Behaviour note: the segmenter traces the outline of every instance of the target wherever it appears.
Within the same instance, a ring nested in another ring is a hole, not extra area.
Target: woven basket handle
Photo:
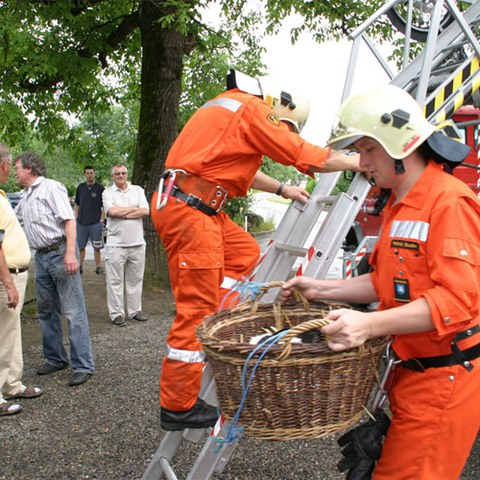
[[[334,322],[324,318],[317,318],[299,324],[291,328],[286,335],[282,339],[284,343],[283,346],[282,353],[276,358],[280,361],[286,359],[290,355],[292,347],[292,342],[293,338],[297,337],[301,334],[312,330],[319,329]]]
[[[257,304],[262,297],[269,289],[274,288],[279,288],[283,286],[286,282],[282,281],[272,281],[260,287],[260,293],[255,301]],[[295,289],[293,293],[295,300],[303,302],[304,308],[308,310],[309,308],[309,303],[308,301],[299,290]]]

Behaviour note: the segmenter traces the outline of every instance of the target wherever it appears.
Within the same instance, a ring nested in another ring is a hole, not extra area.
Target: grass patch
[[[277,195],[270,197],[269,196],[266,200],[273,203],[284,204],[289,204],[291,201],[291,199],[286,199],[280,196],[275,196]]]
[[[266,219],[262,219],[262,220],[259,224],[255,224],[251,225],[249,229],[249,233],[259,233],[274,230],[275,228],[275,223],[273,217],[274,216],[271,216]]]

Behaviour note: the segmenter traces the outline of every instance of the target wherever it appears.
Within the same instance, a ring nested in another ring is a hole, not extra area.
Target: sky
[[[262,58],[270,75],[275,78],[285,91],[284,85],[294,91],[300,92],[302,96],[310,99],[311,104],[309,118],[302,134],[305,139],[313,143],[323,145],[327,142],[334,119],[340,106],[349,59],[352,42],[347,39],[338,42],[316,43],[308,34],[304,34],[295,45],[291,44],[288,27],[286,25],[278,36],[266,38],[263,42],[266,52]],[[358,93],[388,82],[389,79],[369,49],[363,44],[360,51],[355,75],[351,93]]]

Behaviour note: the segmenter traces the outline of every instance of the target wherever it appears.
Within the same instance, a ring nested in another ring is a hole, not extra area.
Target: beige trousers
[[[21,392],[23,387],[22,383],[23,363],[20,314],[23,306],[28,278],[28,272],[26,271],[21,273],[12,275],[16,287],[19,294],[19,303],[15,309],[7,308],[7,296],[4,284],[0,282],[0,400],[4,397],[13,396]]]
[[[107,300],[109,315],[112,321],[119,316],[129,319],[142,310],[142,298],[143,280],[145,264],[145,245],[130,247],[106,247],[105,252],[106,279],[107,287]]]

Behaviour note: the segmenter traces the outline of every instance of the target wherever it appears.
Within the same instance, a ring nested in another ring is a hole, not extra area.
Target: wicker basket
[[[374,385],[381,356],[387,340],[379,339],[368,341],[362,348],[340,353],[331,352],[324,341],[313,343],[291,343],[292,339],[303,332],[315,331],[331,322],[324,319],[329,310],[340,307],[351,308],[345,305],[326,303],[304,303],[300,301],[292,301],[281,304],[271,304],[245,303],[210,316],[198,327],[197,334],[205,351],[216,381],[217,394],[222,412],[229,421],[233,419],[241,402],[243,392],[241,384],[242,371],[248,356],[257,346],[249,343],[251,338],[272,329],[291,328],[287,335],[270,349],[258,364],[238,422],[244,429],[245,434],[264,440],[286,440],[320,438],[345,429],[359,421],[363,414]],[[247,376],[251,374],[259,354],[247,364]],[[273,282],[266,287],[279,286],[280,282]]]

